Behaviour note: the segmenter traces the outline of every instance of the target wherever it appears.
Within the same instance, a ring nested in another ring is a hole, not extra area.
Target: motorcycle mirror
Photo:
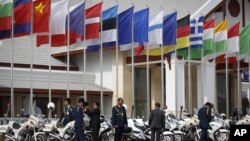
[[[183,109],[183,105],[181,105],[180,107],[181,111]]]
[[[55,107],[55,104],[53,102],[49,102],[47,106],[47,107],[49,110],[50,111],[54,111]]]

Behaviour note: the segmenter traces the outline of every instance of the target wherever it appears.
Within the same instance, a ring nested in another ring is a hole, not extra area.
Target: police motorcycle
[[[100,126],[99,137],[101,140],[102,141],[112,141],[114,140],[114,136],[111,132],[112,130],[112,126],[111,121],[108,116],[101,115],[100,118],[100,122],[101,122]]]
[[[73,140],[75,136],[74,129],[74,121],[69,122],[65,127],[57,127],[57,121],[55,120],[51,120],[53,121],[50,121],[46,124],[45,124],[43,129],[39,132],[35,134],[34,139],[36,141],[46,141],[59,140],[57,141],[65,140],[69,140],[69,141]],[[50,112],[51,113],[55,108],[55,104],[53,102],[49,102],[47,106]]]
[[[209,140],[216,141],[227,141],[229,140],[229,136],[230,132],[228,129],[225,129],[226,126],[224,121],[223,120],[220,116],[220,115],[213,107],[212,114],[213,112],[212,116],[213,114],[213,119],[209,124],[208,134]],[[201,133],[201,129],[198,129],[198,130],[195,136],[195,141],[199,141]]]
[[[250,116],[249,115],[245,115],[245,116],[238,120],[236,124],[237,125],[250,125]]]
[[[199,126],[199,123],[198,116],[194,114],[193,116],[185,110],[183,110],[183,106],[181,106],[181,109],[179,123],[179,130],[183,132],[184,134],[184,139],[193,140],[194,140],[195,134],[196,133]],[[195,111],[197,109],[193,109],[195,113]]]
[[[180,129],[180,124],[178,120],[174,114],[170,111],[168,111],[164,114],[166,115],[165,122],[165,130],[168,131],[172,132],[174,135],[174,141],[184,141],[184,133],[178,129]]]
[[[17,140],[18,141],[22,141],[33,140],[33,136],[41,129],[45,121],[45,120],[39,117],[36,117],[32,115],[30,115],[28,119],[25,123],[21,124],[17,123],[13,121],[8,121],[10,122],[6,125],[4,125],[0,126],[0,133],[5,136],[4,137],[6,141],[13,141]],[[44,140],[40,140],[38,141],[42,141]]]

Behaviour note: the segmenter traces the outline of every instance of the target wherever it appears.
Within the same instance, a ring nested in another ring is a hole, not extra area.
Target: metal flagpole
[[[175,103],[176,117],[178,117],[178,111],[177,113],[178,109],[178,106],[177,101],[178,103],[177,97],[178,93],[177,95],[178,92],[177,83],[178,85],[177,80],[177,66],[178,62],[177,57],[177,45],[176,43],[175,50]],[[176,36],[176,41],[177,39],[177,34]],[[176,13],[176,8],[175,11]]]
[[[191,66],[190,59],[191,61],[190,47],[188,49],[188,89],[189,93],[188,91],[189,95],[189,109],[190,113],[193,111],[191,110],[192,108],[192,101],[191,86]]]
[[[49,46],[50,44],[49,49],[49,85],[48,83],[49,87],[49,102],[53,101],[52,100],[51,91],[51,33],[49,30]],[[51,16],[50,14],[49,21],[49,28],[51,31]],[[51,119],[52,115],[52,113],[49,109],[49,119]],[[51,12],[51,9],[50,10]]]
[[[119,73],[118,75],[119,71],[119,54],[118,39],[118,17],[117,15],[116,22],[116,30],[117,28],[116,34],[116,38],[117,36],[116,41],[116,98],[117,100],[119,96],[118,92],[119,94]],[[116,0],[117,5],[118,7],[118,0]]]
[[[31,26],[30,28],[31,32],[30,30],[31,35],[30,36],[31,40],[30,53],[31,60],[30,61],[30,93],[29,104],[30,106],[29,111],[30,115],[32,113],[33,101],[33,1],[31,4]]]
[[[102,20],[102,12],[101,10],[100,21],[100,81],[101,85],[100,90],[100,94],[101,100],[100,98],[101,102],[101,112],[103,115],[104,111],[103,98],[103,50],[102,35],[102,29],[103,31],[102,23],[103,25]],[[102,3],[102,0],[101,1]]]
[[[132,67],[131,65],[132,69],[132,75],[131,73],[132,80],[132,84],[131,82],[132,86],[131,88],[132,92],[132,104],[134,107],[134,112],[136,113],[135,97],[134,86],[135,82],[134,84],[134,24],[133,26],[134,22],[134,13],[133,11],[132,20],[132,29],[131,27],[132,32],[131,30],[132,36],[131,35],[132,39],[132,42],[131,47],[132,45],[131,51],[131,55]],[[134,6],[133,2],[132,5],[133,6]]]
[[[86,2],[85,0],[84,9],[84,37],[83,42],[84,40],[83,45],[84,46],[83,53],[83,88],[84,96],[84,100],[87,101],[87,92],[86,88],[87,90],[86,75],[86,51],[87,47],[86,40],[86,27],[85,23],[86,19],[86,9],[85,11],[86,7]]]
[[[241,94],[241,86],[240,88],[241,84],[240,86],[241,81],[239,80],[241,80],[240,71],[240,55],[238,51],[237,53],[237,78],[238,92],[238,105],[237,103],[238,110],[241,106],[240,107],[240,103],[241,99],[240,101]]]
[[[164,74],[164,60],[163,45],[163,37],[164,39],[163,32],[163,27],[162,30],[162,39],[161,54],[161,88],[162,102],[163,107],[165,103],[164,92],[164,77],[165,79]],[[164,11],[163,7],[161,7],[161,10]]]
[[[228,75],[228,54],[226,51],[226,58],[225,56],[226,61],[225,66],[226,64],[226,109],[227,117],[228,117],[230,113],[229,112],[229,90]]]
[[[13,89],[14,85],[14,71],[13,73],[14,69],[14,56],[13,58],[14,54],[14,11],[12,10],[12,17],[11,21],[12,25],[10,26],[12,26],[11,30],[12,28],[11,33],[12,31],[11,36],[11,47],[12,45],[11,52],[11,105],[10,103],[11,109],[11,118],[15,117],[14,116],[15,107],[13,106],[15,106],[14,99],[14,87]],[[14,8],[14,2],[12,5],[12,9],[15,9]]]
[[[70,86],[69,88],[70,82],[69,82],[70,80],[70,76],[69,72],[70,68],[69,70],[70,66],[70,13],[69,6],[68,4],[68,9],[67,24],[67,34],[68,32],[67,37],[67,98],[71,97],[70,96]]]
[[[146,57],[146,63],[147,61],[146,66],[146,76],[147,74],[146,78],[147,84],[146,83],[147,87],[146,91],[147,93],[147,118],[149,116],[150,112],[150,86],[149,71],[150,71],[149,68],[149,55],[147,52]],[[146,44],[146,49],[149,50],[148,44]]]

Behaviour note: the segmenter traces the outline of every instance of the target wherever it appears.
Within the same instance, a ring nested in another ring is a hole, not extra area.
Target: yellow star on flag
[[[44,6],[42,2],[40,2],[38,6],[37,4],[36,8],[35,6],[36,12],[43,14],[43,9],[45,8],[45,4]]]

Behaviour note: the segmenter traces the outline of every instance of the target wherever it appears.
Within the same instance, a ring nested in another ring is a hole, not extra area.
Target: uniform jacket
[[[83,110],[80,106],[76,106],[73,113],[73,119],[75,120],[75,124],[74,127],[82,127],[80,128],[84,127],[83,124],[84,126],[83,120],[84,116],[83,115]]]
[[[61,115],[59,121],[60,122],[65,126],[67,124],[71,121],[73,120],[72,114],[73,110],[74,109],[70,106],[66,107],[65,107],[64,111]]]
[[[125,108],[122,106],[117,106],[119,105],[115,106],[112,108],[112,124],[113,126],[124,127],[126,125],[127,127],[127,117]]]

